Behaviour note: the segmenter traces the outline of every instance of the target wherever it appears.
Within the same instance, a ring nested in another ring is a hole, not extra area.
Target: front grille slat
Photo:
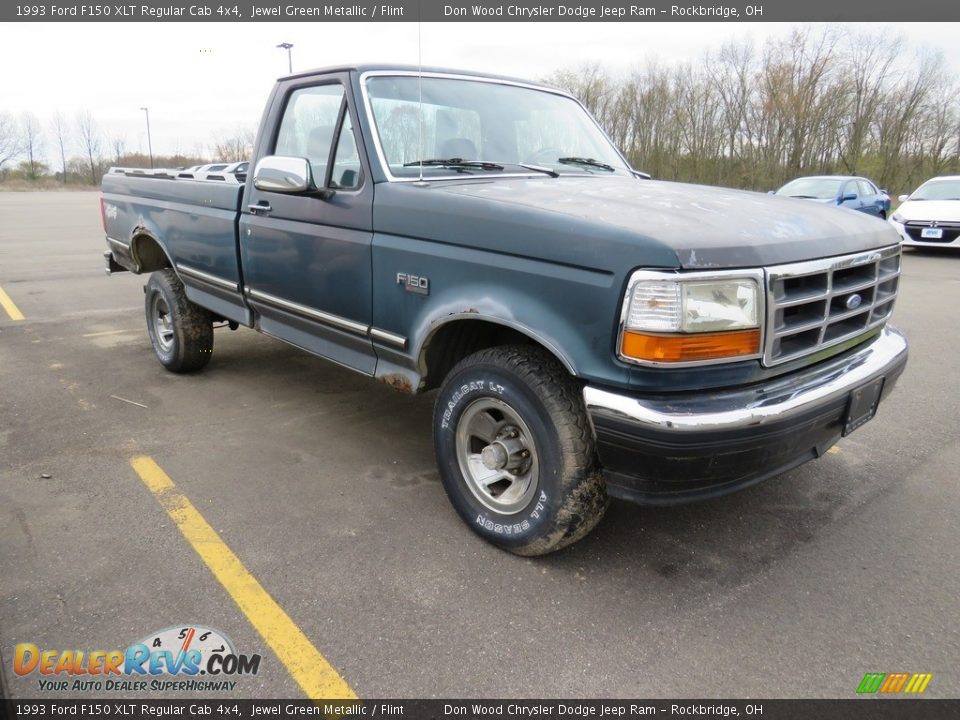
[[[795,334],[814,329],[819,329],[823,324],[823,319],[813,320],[798,324],[784,327],[774,331],[775,335],[782,337]]]
[[[847,341],[882,326],[892,314],[899,283],[900,269],[900,246],[892,246],[877,251],[766,268],[767,314],[763,361],[764,365],[771,366],[794,360]]]

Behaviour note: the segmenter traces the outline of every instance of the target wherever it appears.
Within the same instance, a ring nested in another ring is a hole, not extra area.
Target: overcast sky
[[[90,109],[103,132],[105,152],[114,136],[123,138],[129,150],[147,150],[143,106],[150,108],[154,153],[191,152],[241,127],[255,127],[274,80],[288,69],[286,53],[274,47],[280,42],[293,42],[294,70],[353,62],[418,62],[418,27],[416,23],[84,23],[4,24],[0,44],[0,110],[19,114],[27,109],[39,117],[46,131],[50,117],[58,108],[72,120],[79,109]],[[421,26],[423,63],[538,79],[564,67],[593,61],[620,72],[653,60],[669,63],[700,59],[702,52],[734,39],[752,39],[758,46],[770,37],[783,37],[795,26],[787,23],[425,23]],[[847,25],[851,30],[904,35],[912,50],[923,48],[941,52],[954,75],[960,68],[960,23],[906,23],[894,25],[864,23]]]

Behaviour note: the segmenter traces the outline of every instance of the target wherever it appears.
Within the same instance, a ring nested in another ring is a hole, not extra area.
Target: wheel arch
[[[471,354],[495,346],[515,344],[527,344],[541,347],[557,360],[572,376],[577,377],[576,367],[571,358],[549,339],[526,325],[509,319],[467,311],[448,315],[430,327],[416,353],[417,366],[422,379],[421,389],[428,390],[438,387],[451,369],[461,360]]]
[[[168,268],[176,270],[169,253],[154,233],[141,225],[135,229],[130,242],[131,254],[138,274],[152,272]]]

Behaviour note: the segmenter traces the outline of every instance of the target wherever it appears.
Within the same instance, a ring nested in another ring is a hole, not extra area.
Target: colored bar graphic
[[[902,692],[912,694],[922,694],[932,679],[932,673],[866,673],[857,688],[855,693],[862,694],[897,694]]]
[[[866,673],[856,691],[859,694],[872,694],[878,691],[886,675],[885,673]]]

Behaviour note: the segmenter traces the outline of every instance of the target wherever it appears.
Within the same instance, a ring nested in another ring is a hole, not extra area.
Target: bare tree
[[[255,132],[248,128],[239,128],[231,134],[217,137],[214,144],[214,153],[215,159],[230,162],[236,162],[248,160],[252,154]]]
[[[125,139],[123,136],[118,135],[111,138],[111,146],[113,153],[115,164],[118,166],[122,164],[123,160],[122,160],[126,152]]]
[[[27,177],[31,180],[37,180],[39,176],[38,170],[39,160],[43,147],[43,143],[40,124],[35,115],[28,111],[22,114],[20,120],[22,144],[22,152],[26,154],[26,163],[25,168]]]
[[[60,156],[61,163],[62,181],[65,185],[67,182],[67,164],[65,151],[66,145],[69,141],[69,131],[62,113],[58,110],[54,114],[51,120],[51,128]]]
[[[891,37],[863,34],[850,37],[844,64],[848,98],[847,121],[838,138],[839,149],[838,153],[846,171],[852,173],[858,172],[864,154],[869,148],[871,129],[888,86],[894,78],[894,64],[903,50],[904,43],[901,37]]]
[[[10,114],[4,112],[0,114],[0,171],[4,171],[2,166],[18,156],[21,151],[21,139],[20,130]]]
[[[97,185],[98,177],[102,165],[100,132],[89,110],[78,111],[76,122],[81,149],[87,159],[91,185]]]

